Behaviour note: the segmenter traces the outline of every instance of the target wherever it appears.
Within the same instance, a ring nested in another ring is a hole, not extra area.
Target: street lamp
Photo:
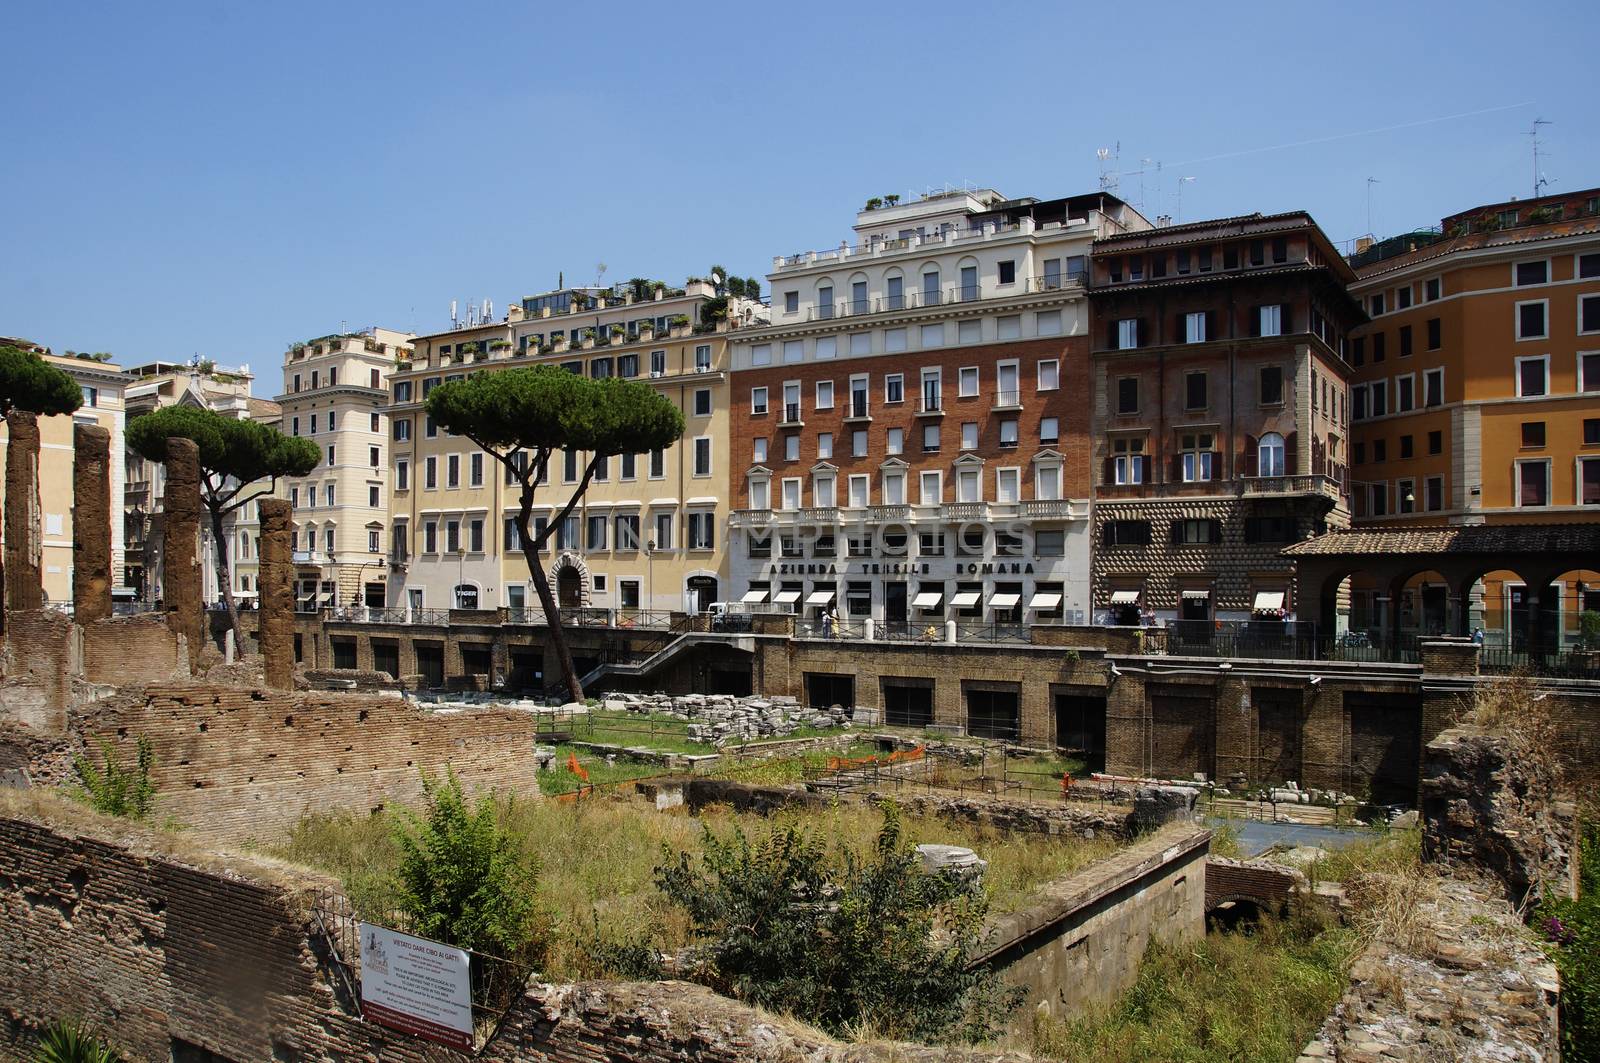
[[[647,559],[647,583],[648,609],[654,610],[653,579],[653,557],[656,547],[655,539],[649,539],[644,546]]]

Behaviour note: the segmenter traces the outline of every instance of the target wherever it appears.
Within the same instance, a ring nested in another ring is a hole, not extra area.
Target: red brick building
[[[1165,620],[1197,622],[1193,633],[1205,636],[1218,620],[1275,622],[1296,615],[1292,565],[1279,555],[1284,545],[1349,521],[1346,336],[1365,316],[1344,289],[1355,275],[1307,213],[1295,212],[1207,221],[1097,239],[1092,253],[1092,383],[1095,552],[1094,599],[1097,615],[1126,623],[1152,613]]]
[[[735,339],[731,383],[732,516],[729,539],[731,596],[756,604],[874,622],[882,632],[922,636],[958,623],[1080,622],[1087,618],[1089,573],[1088,254],[1093,237],[1149,226],[1115,196],[1009,200],[984,191],[938,194],[910,204],[870,205],[856,216],[857,244],[775,260],[771,283],[773,324]]]

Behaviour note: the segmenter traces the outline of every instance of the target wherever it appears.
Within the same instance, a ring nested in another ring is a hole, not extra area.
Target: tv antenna
[[[1367,220],[1367,228],[1369,237],[1374,234],[1372,212],[1372,204],[1373,186],[1378,183],[1382,182],[1378,179],[1370,176],[1366,178]]]
[[[1541,197],[1543,187],[1550,183],[1543,175],[1540,168],[1539,126],[1554,124],[1553,121],[1536,118],[1529,133],[1532,143],[1533,183],[1533,198]]]
[[[1180,225],[1183,220],[1182,204],[1183,188],[1186,183],[1192,183],[1198,179],[1193,176],[1178,177],[1176,193],[1177,203],[1177,221]]]
[[[1115,169],[1120,157],[1120,140],[1113,147],[1096,149],[1096,156],[1099,162],[1100,175],[1099,179],[1101,191],[1115,195],[1119,188],[1119,176]]]

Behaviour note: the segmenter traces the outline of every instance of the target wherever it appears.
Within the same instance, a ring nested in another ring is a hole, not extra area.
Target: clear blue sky
[[[677,281],[718,261],[736,273],[766,274],[772,255],[838,244],[866,197],[967,181],[1014,195],[1056,196],[1098,188],[1096,149],[1120,143],[1123,171],[1163,161],[1160,202],[1153,167],[1143,183],[1146,213],[1176,213],[1176,178],[1184,176],[1183,218],[1307,207],[1336,241],[1367,232],[1367,177],[1373,177],[1372,226],[1380,235],[1436,221],[1443,214],[1531,190],[1530,122],[1545,117],[1546,172],[1556,192],[1600,185],[1600,127],[1593,56],[1600,6],[1560,1],[1523,14],[1499,4],[979,4],[604,4],[211,3],[8,3],[0,17],[8,64],[0,113],[0,331],[64,349],[112,350],[122,363],[199,354],[257,370],[257,394],[275,393],[280,355],[290,341],[372,324],[425,331],[444,327],[451,298],[506,300],[568,282],[644,274]],[[1310,144],[1304,142],[1493,108],[1502,110]],[[1140,177],[1123,178],[1123,197],[1139,200]]]

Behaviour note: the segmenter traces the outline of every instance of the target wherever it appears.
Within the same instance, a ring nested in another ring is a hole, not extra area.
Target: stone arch
[[[712,602],[717,600],[721,586],[719,575],[714,570],[696,569],[685,574],[682,591],[685,611],[693,613],[706,611]]]
[[[550,580],[559,606],[564,608],[585,606],[591,600],[592,579],[583,556],[572,550],[562,550],[552,560],[549,571]],[[562,588],[564,583],[573,589],[567,597],[577,599],[570,602],[563,599]]]

